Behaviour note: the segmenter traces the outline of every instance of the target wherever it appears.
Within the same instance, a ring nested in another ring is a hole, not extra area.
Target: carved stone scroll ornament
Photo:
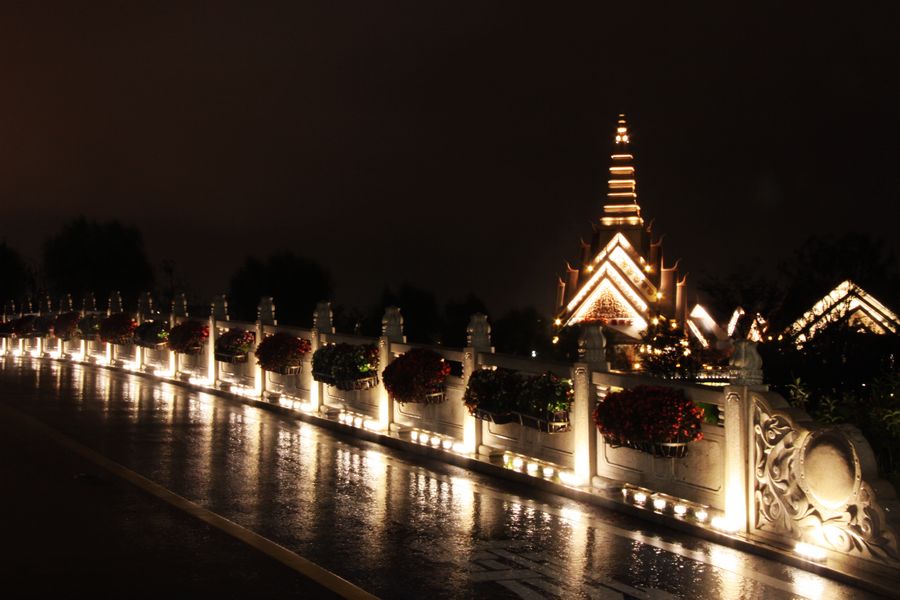
[[[797,422],[787,407],[775,408],[761,396],[754,394],[753,410],[755,526],[757,531],[809,542],[833,551],[871,560],[894,567],[900,566],[897,534],[888,522],[872,488],[863,477],[863,470],[856,445],[841,428],[808,428]]]

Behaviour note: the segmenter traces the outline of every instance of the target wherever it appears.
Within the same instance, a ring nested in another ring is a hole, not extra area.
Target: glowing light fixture
[[[817,562],[821,562],[825,560],[827,556],[827,552],[823,548],[804,542],[798,542],[795,546],[795,552],[803,557]]]

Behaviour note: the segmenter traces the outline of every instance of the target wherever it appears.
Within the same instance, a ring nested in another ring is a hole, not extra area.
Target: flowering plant
[[[383,378],[385,387],[390,395],[399,402],[427,403],[432,396],[441,391],[446,378],[450,372],[450,365],[437,353],[429,349],[417,348],[405,353],[392,362],[384,369]],[[442,396],[438,401],[444,400]]]
[[[113,344],[127,344],[133,342],[133,335],[137,325],[136,321],[129,315],[125,313],[117,313],[108,316],[100,321],[98,330],[101,341]]]
[[[169,349],[177,353],[190,354],[197,354],[201,351],[203,343],[209,338],[209,329],[208,325],[202,322],[194,320],[188,320],[175,325],[168,334],[168,345]]]
[[[343,343],[320,347],[313,356],[313,377],[318,381],[351,389],[355,386],[351,382],[359,381],[377,376],[379,363],[379,354],[378,349],[374,344],[362,345],[352,345]]]
[[[376,375],[379,364],[379,354],[378,349],[374,344],[362,345],[353,345],[342,343],[336,345],[332,365],[332,374],[336,381],[360,379]]]
[[[63,340],[67,340],[74,336],[77,331],[77,327],[80,317],[79,313],[75,311],[67,311],[69,312],[60,313],[56,318],[53,325],[53,333],[55,337]]]
[[[568,416],[561,413],[567,413],[574,398],[574,392],[570,380],[562,379],[549,371],[543,374],[529,377],[523,380],[519,388],[516,400],[517,410],[524,414],[544,419],[564,418],[568,421]]]
[[[329,384],[334,384],[334,377],[332,373],[332,369],[337,349],[337,345],[324,345],[317,349],[312,358],[312,365],[313,377],[316,381],[320,381]]]
[[[593,416],[597,428],[610,445],[623,445],[659,454],[659,445],[684,444],[702,439],[703,410],[685,396],[683,391],[671,388],[650,386],[638,386],[634,388],[612,393],[596,406]],[[650,451],[643,444],[658,446]]]
[[[284,371],[292,367],[297,367],[301,366],[303,358],[311,349],[311,341],[282,332],[278,332],[263,339],[256,350],[257,363],[265,370],[278,372]]]
[[[42,337],[52,335],[55,318],[48,315],[40,315],[35,318],[34,323],[34,334],[39,337]]]
[[[100,317],[94,313],[89,313],[81,317],[78,321],[76,328],[76,334],[83,339],[93,339],[99,335],[99,331]]]
[[[256,339],[255,332],[236,328],[230,329],[221,336],[216,339],[215,350],[219,354],[231,356],[239,356],[248,354],[252,349]]]
[[[470,378],[463,399],[470,413],[477,416],[478,411],[483,411],[497,415],[511,415],[511,411],[517,408],[517,399],[521,381],[514,371],[503,369],[488,370],[482,369],[473,373]]]
[[[13,336],[14,332],[14,321],[6,321],[1,323],[0,324],[0,338],[8,338]]]
[[[157,347],[166,343],[169,337],[170,333],[168,324],[164,321],[151,320],[145,321],[138,325],[135,331],[134,337],[136,345],[152,348]]]
[[[35,329],[36,315],[25,315],[15,319],[12,323],[12,328],[13,332],[16,337],[32,337],[35,333]]]

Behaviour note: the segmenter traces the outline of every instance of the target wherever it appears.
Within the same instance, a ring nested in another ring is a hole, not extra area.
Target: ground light
[[[823,548],[804,542],[798,542],[795,546],[795,552],[805,558],[817,562],[824,562],[827,557],[827,552]]]

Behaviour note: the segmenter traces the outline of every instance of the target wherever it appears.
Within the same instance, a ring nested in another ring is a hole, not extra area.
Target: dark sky
[[[98,219],[117,218],[142,230],[153,263],[169,257],[199,295],[219,291],[243,256],[285,248],[317,260],[333,272],[339,302],[362,305],[372,301],[385,284],[407,280],[435,291],[442,302],[475,291],[497,310],[529,304],[550,310],[555,276],[601,210],[616,113],[627,112],[637,159],[638,192],[644,215],[666,234],[666,253],[696,277],[751,262],[773,263],[811,233],[867,232],[884,237],[895,252],[900,151],[900,21],[897,2],[780,8],[687,7],[682,3],[643,3],[645,10],[546,3],[535,9],[518,2],[290,2],[282,3],[145,3],[5,3],[0,10],[0,237],[34,258],[44,237],[78,214]]]

